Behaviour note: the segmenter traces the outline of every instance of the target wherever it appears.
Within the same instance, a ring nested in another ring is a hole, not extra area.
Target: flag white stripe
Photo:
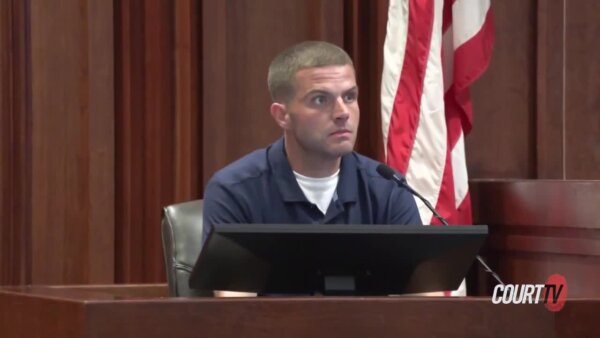
[[[490,7],[490,0],[456,0],[452,6],[452,18],[454,30],[453,39],[455,49],[470,39],[480,31],[485,21],[486,15]]]
[[[423,91],[421,99],[419,124],[416,133],[415,139],[408,166],[407,175],[407,180],[412,187],[430,201],[437,201],[442,183],[447,151],[447,135],[444,104],[444,91],[441,58],[442,18],[443,0],[434,0],[434,16],[432,36],[425,74]],[[419,211],[424,224],[430,224],[432,214],[425,205],[419,202]]]
[[[387,32],[384,44],[384,63],[383,67],[381,91],[383,143],[385,155],[387,157],[387,142],[392,112],[400,78],[405,55],[406,41],[408,35],[409,7],[408,1],[396,0],[390,0],[389,5],[388,13]]]
[[[458,208],[464,199],[468,192],[468,176],[466,164],[464,140],[464,135],[461,129],[459,138],[457,142],[452,150],[451,155],[452,162],[453,176],[455,200],[455,207]]]

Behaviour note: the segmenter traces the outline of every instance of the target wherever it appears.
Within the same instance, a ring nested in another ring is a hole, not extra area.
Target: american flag
[[[386,37],[384,45],[384,62],[381,92],[384,147],[387,164],[405,174],[408,183],[434,205],[436,210],[451,224],[472,224],[472,217],[465,154],[464,137],[472,128],[472,107],[468,88],[485,70],[490,62],[494,38],[493,18],[489,0],[390,0]],[[441,224],[421,201],[416,200],[423,224]],[[464,280],[459,289],[444,295],[466,295],[466,288]]]
[[[384,62],[382,82],[382,116],[385,152],[387,164],[405,174],[410,185],[430,201],[441,215],[451,224],[472,224],[472,219],[464,145],[464,137],[472,128],[472,110],[469,87],[486,69],[490,61],[494,38],[494,30],[489,0],[390,0],[386,37],[384,45]],[[440,224],[421,202],[417,201],[423,224]]]

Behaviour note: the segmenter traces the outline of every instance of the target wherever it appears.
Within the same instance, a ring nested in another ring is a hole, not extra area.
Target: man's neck
[[[309,154],[296,144],[286,141],[285,144],[285,148],[288,160],[293,171],[304,176],[315,178],[329,177],[336,173],[340,169],[341,158],[329,158],[322,156],[318,156],[314,154]]]

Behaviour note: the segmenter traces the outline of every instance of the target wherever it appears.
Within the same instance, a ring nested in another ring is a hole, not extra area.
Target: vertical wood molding
[[[10,0],[0,2],[0,122],[0,183],[0,234],[0,285],[13,284],[26,284],[31,283],[31,143],[30,69],[29,42],[29,1]]]
[[[600,179],[600,98],[599,94],[600,82],[600,45],[597,40],[600,35],[600,22],[597,17],[600,12],[600,2],[583,0],[562,0],[566,2],[564,13],[565,17],[565,79],[565,103],[564,134],[565,152],[564,156],[565,178],[573,180],[581,180]]]
[[[202,0],[202,86],[203,90],[202,105],[202,154],[203,160],[202,165],[202,181],[204,186],[214,172],[219,169],[220,165],[227,162],[227,154],[222,150],[228,146],[226,135],[220,127],[228,123],[224,111],[228,109],[227,90],[227,75],[228,69],[226,61],[227,46],[226,1],[218,1]]]
[[[144,166],[142,153],[144,105],[145,76],[144,53],[144,12],[142,0],[121,1],[115,9],[116,27],[115,88],[116,153],[116,181],[115,211],[116,217],[115,282],[134,282],[142,280],[143,266],[141,262],[143,258],[143,223],[144,207],[143,170]]]
[[[350,0],[345,2],[345,19],[344,46],[354,61],[356,71],[358,86],[360,90],[359,103],[361,110],[360,125],[355,149],[362,154],[383,161],[384,157],[384,150],[381,121],[381,79],[383,68],[383,48],[386,32],[388,8],[388,1],[377,1],[369,2],[357,0]]]
[[[323,40],[328,41],[344,48],[344,38],[346,26],[344,24],[346,0],[308,0],[307,10],[309,14],[308,18],[314,20],[309,27],[309,33],[307,39]]]
[[[146,0],[144,9],[145,19],[145,40],[144,59],[146,67],[146,74],[144,118],[144,178],[143,183],[145,194],[141,197],[144,203],[144,220],[141,225],[143,230],[144,256],[142,260],[144,268],[143,280],[156,281],[161,281],[165,279],[165,271],[162,265],[162,248],[160,236],[160,211],[163,206],[173,201],[174,181],[174,113],[175,109],[174,90],[174,34],[174,10],[172,2],[160,0]]]
[[[114,69],[114,14],[113,3],[100,0],[89,1],[88,11],[89,23],[89,90],[89,136],[90,140],[89,149],[83,151],[89,151],[89,163],[90,201],[88,207],[90,208],[89,221],[90,230],[88,239],[90,256],[88,258],[89,282],[114,282],[115,224],[115,170],[115,160]],[[97,253],[102,253],[103,260],[95,260]]]
[[[116,10],[116,116],[117,126],[116,177],[117,181],[116,210],[116,282],[165,282],[165,274],[160,233],[161,210],[163,206],[199,198],[201,190],[201,142],[199,108],[200,93],[198,88],[199,70],[199,30],[199,0],[168,1],[162,0],[129,0],[120,2]]]
[[[175,147],[175,200],[182,202],[197,198],[202,190],[198,170],[201,166],[201,130],[199,114],[199,100],[201,93],[199,85],[199,48],[200,44],[199,19],[200,3],[195,0],[184,0],[175,2]]]
[[[537,76],[536,111],[537,175],[538,179],[561,179],[565,178],[563,154],[564,156],[564,123],[563,119],[565,114],[563,101],[565,80],[563,75],[564,65],[563,52],[565,47],[564,34],[563,9],[565,0],[539,0],[537,4]]]

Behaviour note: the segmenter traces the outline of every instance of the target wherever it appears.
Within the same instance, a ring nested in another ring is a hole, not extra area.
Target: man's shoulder
[[[355,159],[358,172],[367,185],[368,190],[374,193],[378,196],[386,196],[393,190],[399,186],[393,181],[383,177],[378,173],[377,169],[382,163],[356,152],[351,153]],[[400,172],[396,171],[399,177],[405,177]]]
[[[254,151],[229,164],[215,173],[208,183],[216,183],[224,185],[233,185],[240,184],[253,179],[260,178],[268,169],[267,148],[263,148]]]
[[[380,175],[377,171],[377,167],[382,163],[372,159],[366,156],[356,152],[351,153],[356,160],[357,167],[362,173],[364,175],[369,179],[383,182],[388,181]]]

